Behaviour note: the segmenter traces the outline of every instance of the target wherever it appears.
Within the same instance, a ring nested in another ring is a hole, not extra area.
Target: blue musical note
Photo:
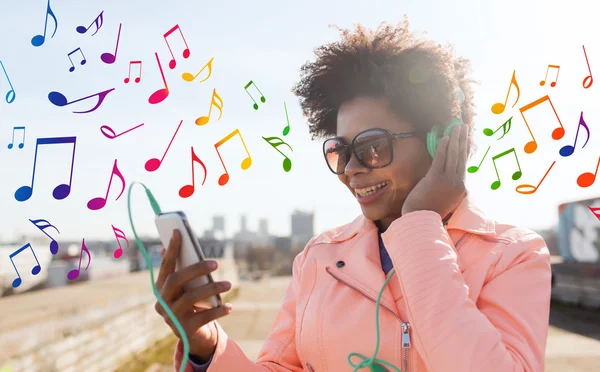
[[[51,37],[52,39],[57,31],[58,23],[57,19],[50,6],[50,0],[48,0],[46,17],[44,29],[44,34],[42,35],[38,35],[34,36],[31,40],[31,44],[36,47],[38,47],[44,44],[46,35],[48,20],[48,16],[52,16],[53,19],[55,23],[55,29]]]

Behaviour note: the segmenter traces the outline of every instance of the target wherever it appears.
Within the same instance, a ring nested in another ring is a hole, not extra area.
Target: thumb
[[[163,247],[161,251],[161,258],[163,258],[166,251],[166,248]]]

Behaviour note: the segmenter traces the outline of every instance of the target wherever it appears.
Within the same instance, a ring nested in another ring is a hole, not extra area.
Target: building
[[[263,218],[259,220],[259,235],[264,237],[269,235],[268,230],[268,220],[264,218]]]
[[[213,216],[213,225],[212,229],[215,231],[220,231],[224,232],[225,230],[225,221],[224,216]]]
[[[293,212],[291,219],[291,234],[290,238],[291,242],[291,249],[295,250],[302,249],[310,240],[314,235],[314,213],[303,212],[297,210]]]

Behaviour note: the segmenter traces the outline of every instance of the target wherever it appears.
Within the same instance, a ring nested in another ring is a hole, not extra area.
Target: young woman
[[[493,372],[521,371],[542,372],[548,328],[551,285],[550,254],[543,239],[532,231],[496,222],[485,215],[469,198],[465,185],[466,162],[471,151],[474,112],[473,94],[466,76],[470,68],[467,60],[453,58],[450,51],[431,41],[417,39],[409,32],[407,19],[396,27],[383,23],[374,33],[359,26],[354,30],[342,30],[342,41],[319,47],[316,62],[304,64],[301,80],[294,89],[314,136],[327,138],[323,147],[326,165],[354,195],[363,212],[354,221],[314,237],[293,261],[293,276],[272,329],[256,361],[249,360],[235,341],[229,337],[216,320],[232,311],[227,307],[193,312],[192,303],[229,289],[224,283],[210,284],[181,296],[183,283],[215,269],[204,262],[173,273],[179,245],[178,234],[167,249],[156,285],[184,328],[190,341],[190,361],[185,371],[261,372],[272,371],[338,372],[365,369],[372,371]],[[176,347],[174,366],[177,372],[184,356],[181,340]],[[156,308],[177,335],[178,333],[158,302]]]

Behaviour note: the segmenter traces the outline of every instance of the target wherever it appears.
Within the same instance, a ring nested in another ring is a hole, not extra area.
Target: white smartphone
[[[176,263],[176,271],[206,259],[199,243],[191,228],[188,220],[184,212],[179,211],[167,212],[159,214],[155,219],[155,223],[163,246],[168,249],[169,243],[175,229],[179,230],[181,234],[181,244],[180,253]],[[209,274],[194,279],[184,284],[184,290],[190,290],[201,286],[205,284],[214,282],[212,276]],[[198,308],[203,308],[220,307],[222,303],[221,295],[217,294],[204,301],[197,302],[194,306]]]

